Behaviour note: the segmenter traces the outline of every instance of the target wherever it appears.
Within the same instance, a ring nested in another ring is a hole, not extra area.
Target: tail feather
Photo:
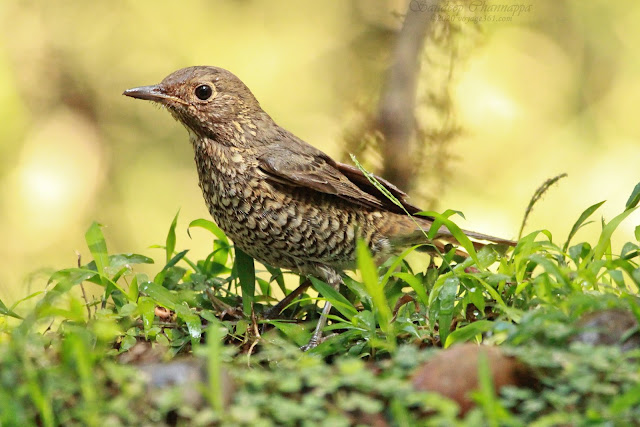
[[[424,243],[434,244],[439,250],[442,245],[437,241],[459,244],[457,240],[445,226],[441,226],[433,241],[428,241],[424,233],[428,233],[433,223],[433,219],[425,218],[404,216],[404,219],[399,221],[393,221],[393,227],[388,234],[393,245],[402,246],[409,246]],[[479,249],[490,243],[501,244],[511,246],[515,246],[517,242],[507,239],[467,230],[462,230],[465,235],[471,239],[475,249]]]

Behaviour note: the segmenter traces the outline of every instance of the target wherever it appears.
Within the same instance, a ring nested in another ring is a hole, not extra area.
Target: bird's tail
[[[392,246],[401,247],[406,247],[418,244],[425,243],[435,246],[439,250],[444,250],[445,243],[460,244],[457,240],[445,226],[441,226],[436,235],[432,240],[428,240],[425,234],[429,232],[433,224],[433,219],[426,217],[414,217],[398,215],[390,226],[389,232],[385,233],[390,239]],[[507,239],[467,230],[462,230],[465,235],[470,238],[476,250],[486,245],[491,243],[511,246],[515,246],[517,242]]]

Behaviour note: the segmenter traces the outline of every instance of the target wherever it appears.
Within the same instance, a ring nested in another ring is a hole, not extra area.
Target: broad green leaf
[[[176,314],[180,319],[184,321],[187,326],[188,330],[193,342],[198,342],[201,336],[202,332],[202,326],[200,317],[189,308],[186,302],[182,301],[181,303],[175,306],[175,310]]]
[[[470,302],[474,304],[474,305],[480,312],[484,313],[486,304],[482,288],[477,286],[473,286],[472,288],[467,290],[469,297]]]
[[[138,307],[136,303],[128,303],[118,308],[118,314],[123,317],[130,316],[136,313]]]
[[[481,248],[477,255],[478,257],[478,268],[482,270],[486,270],[490,266],[496,262],[497,258],[497,252],[493,247],[489,246],[485,246]]]
[[[138,300],[138,309],[142,317],[144,331],[148,332],[151,327],[153,326],[153,322],[155,318],[155,312],[156,304],[155,300],[150,297],[142,296]]]
[[[85,234],[85,239],[89,249],[95,262],[97,271],[101,275],[105,274],[105,269],[109,264],[109,260],[106,243],[101,228],[102,227],[98,222],[93,222]]]
[[[154,282],[146,282],[140,285],[140,291],[146,294],[157,304],[174,311],[179,318],[184,321],[193,340],[198,340],[201,335],[202,329],[200,317],[193,312],[183,301],[179,301],[178,297],[170,291]]]
[[[213,258],[216,263],[224,266],[227,262],[229,257],[229,250],[230,248],[228,243],[220,240],[214,240],[213,245]]]
[[[235,261],[234,268],[238,277],[242,291],[243,311],[246,317],[251,315],[251,309],[255,294],[255,267],[253,258],[245,253],[237,247],[235,247]]]
[[[454,305],[460,283],[458,277],[448,277],[445,281],[438,295],[439,304],[440,308],[438,316],[439,321],[438,322],[441,342],[446,343],[453,317]]]
[[[168,309],[175,311],[175,308],[178,304],[178,300],[175,294],[158,284],[154,282],[145,282],[139,285],[140,292],[144,293],[154,300],[156,304],[160,305]]]

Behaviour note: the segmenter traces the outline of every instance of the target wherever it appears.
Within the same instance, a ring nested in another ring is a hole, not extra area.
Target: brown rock
[[[442,351],[417,369],[412,378],[413,385],[417,390],[436,392],[457,402],[463,415],[475,405],[474,401],[470,398],[470,392],[479,389],[478,374],[478,364],[480,354],[485,353],[492,375],[492,379],[496,393],[505,385],[524,386],[532,383],[532,377],[526,366],[514,358],[504,354],[500,347],[482,346],[471,344],[462,344]]]

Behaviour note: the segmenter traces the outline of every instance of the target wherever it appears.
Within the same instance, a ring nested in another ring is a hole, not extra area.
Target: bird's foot
[[[338,335],[337,333],[333,333],[331,334],[323,337],[322,335],[318,336],[312,336],[312,337],[309,342],[305,345],[300,347],[300,351],[301,349],[304,353],[305,352],[314,348],[328,339]]]
[[[304,352],[305,352],[314,348],[319,344],[319,341],[317,339],[313,339],[313,337],[307,344],[300,347],[300,350]]]

